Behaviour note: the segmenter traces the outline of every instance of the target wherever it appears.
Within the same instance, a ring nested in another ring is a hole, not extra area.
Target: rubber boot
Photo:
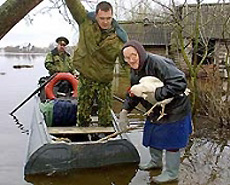
[[[139,169],[144,170],[157,169],[161,169],[162,167],[162,150],[158,150],[154,148],[149,147],[151,148],[149,149],[151,157],[150,163],[149,161],[147,164],[145,164],[139,165]]]
[[[174,152],[166,151],[166,167],[164,171],[159,175],[155,177],[152,178],[152,181],[158,184],[174,181],[178,180],[179,167],[180,163],[180,151]]]

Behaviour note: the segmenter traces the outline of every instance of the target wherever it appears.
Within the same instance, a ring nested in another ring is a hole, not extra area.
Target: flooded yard
[[[229,185],[230,167],[230,143],[223,136],[229,137],[229,131],[224,132],[220,131],[219,135],[216,135],[217,138],[196,137],[192,137],[187,148],[182,153],[179,180],[178,182],[170,183],[165,184],[178,185]],[[70,185],[74,184],[89,185],[93,184],[96,185],[140,185],[155,184],[150,182],[153,176],[160,174],[160,170],[143,171],[139,170],[137,164],[135,165],[118,165],[95,169],[75,170],[63,173],[58,173],[43,175],[27,176],[26,180],[36,185],[45,185],[49,184],[56,185],[61,185],[66,184]],[[150,158],[146,149],[141,145],[142,133],[142,129],[131,132],[129,136],[135,144],[141,156],[141,163],[147,162]],[[216,131],[204,129],[203,134],[209,134],[204,131],[212,132]]]
[[[2,152],[0,158],[0,184],[15,185],[25,185],[29,184],[40,185],[144,185],[151,184],[151,177],[160,174],[160,170],[142,171],[138,169],[138,164],[109,166],[95,169],[73,170],[60,173],[55,172],[48,174],[28,176],[23,175],[24,162],[27,148],[28,136],[21,133],[9,115],[9,112],[21,102],[36,88],[37,82],[40,76],[48,75],[43,65],[44,56],[35,57],[29,58],[20,56],[19,58],[11,57],[1,56],[0,81],[1,79],[0,88],[4,90],[0,99],[1,109],[0,113],[1,119],[1,144]],[[230,185],[229,179],[230,175],[230,130],[222,128],[218,128],[218,126],[208,120],[207,117],[198,117],[194,132],[191,137],[187,148],[181,152],[181,164],[180,168],[179,181],[175,183],[167,183],[174,185]],[[132,130],[128,135],[130,139],[138,150],[141,158],[141,164],[149,161],[150,157],[147,149],[142,146],[142,139],[143,129]],[[125,92],[129,85],[128,77],[124,75],[126,77],[114,79],[114,94],[124,100]],[[30,102],[20,109],[17,113],[18,118],[24,125],[28,129],[31,121],[31,107]],[[130,116],[130,118],[134,124],[140,123],[144,119],[141,113],[135,110]],[[20,60],[24,64],[34,65],[33,68],[14,69],[13,64],[20,64]],[[118,114],[121,109],[121,103],[114,99],[114,111]],[[29,74],[30,78],[26,78]]]

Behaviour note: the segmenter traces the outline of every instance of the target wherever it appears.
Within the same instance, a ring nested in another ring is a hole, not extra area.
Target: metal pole
[[[8,114],[12,115],[20,108],[30,99],[44,87],[45,87],[45,85],[49,83],[57,74],[56,72],[54,75],[53,75],[45,82],[32,93],[20,104],[12,111]]]

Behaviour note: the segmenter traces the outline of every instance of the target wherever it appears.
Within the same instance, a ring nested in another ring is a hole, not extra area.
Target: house
[[[194,43],[195,42],[191,41],[194,37],[193,33],[195,28],[196,22],[197,4],[184,4],[176,8],[179,13],[179,17],[183,27],[183,34],[185,42],[186,47],[186,51],[190,57],[190,58],[193,63],[196,56],[198,64],[204,54],[204,43],[206,43],[208,50],[208,54],[203,63],[202,67],[206,76],[212,69],[215,73],[217,67],[222,73],[222,75],[226,77],[226,68],[225,61],[230,61],[225,59],[228,54],[227,46],[230,50],[230,23],[229,19],[230,13],[230,3],[214,3],[212,4],[201,4],[200,9],[201,16],[200,39],[206,42],[198,42],[198,51],[194,52]],[[119,22],[126,31],[128,35],[129,39],[133,39],[137,40],[142,43],[146,50],[150,52],[162,55],[171,58],[180,65],[183,70],[186,65],[183,62],[183,57],[178,53],[175,54],[172,50],[172,36],[173,30],[171,26],[160,23],[157,23],[146,18],[142,21],[132,22]]]
[[[200,23],[201,21],[200,28],[200,38],[203,42],[198,43],[198,50],[196,54],[199,63],[205,51],[204,47],[204,43],[208,44],[207,45],[208,51],[208,55],[203,63],[205,65],[210,65],[217,66],[223,77],[227,77],[226,66],[225,62],[229,64],[229,59],[226,59],[226,56],[229,55],[230,43],[230,24],[229,20],[230,14],[230,3],[211,3],[207,4],[203,4],[199,7],[195,4],[185,4],[178,7],[178,10],[184,23],[184,37],[188,39],[191,38],[192,32],[195,28],[196,24],[196,18],[197,8],[201,9],[200,10]],[[192,62],[195,54],[191,52]],[[192,43],[189,50],[192,50],[194,43]]]
[[[130,40],[135,40],[139,41],[143,45],[146,50],[147,51],[161,55],[166,56],[170,55],[169,54],[169,49],[171,34],[171,32],[168,26],[164,26],[163,24],[159,23],[150,22],[150,20],[146,18],[142,21],[134,22],[128,21],[124,22],[120,22],[120,24],[126,31]]]

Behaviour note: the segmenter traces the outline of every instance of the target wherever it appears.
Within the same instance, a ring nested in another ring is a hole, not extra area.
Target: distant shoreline
[[[0,55],[6,55],[4,56],[9,55],[46,55],[46,53],[34,53],[30,52],[32,53],[28,52],[0,52]]]

